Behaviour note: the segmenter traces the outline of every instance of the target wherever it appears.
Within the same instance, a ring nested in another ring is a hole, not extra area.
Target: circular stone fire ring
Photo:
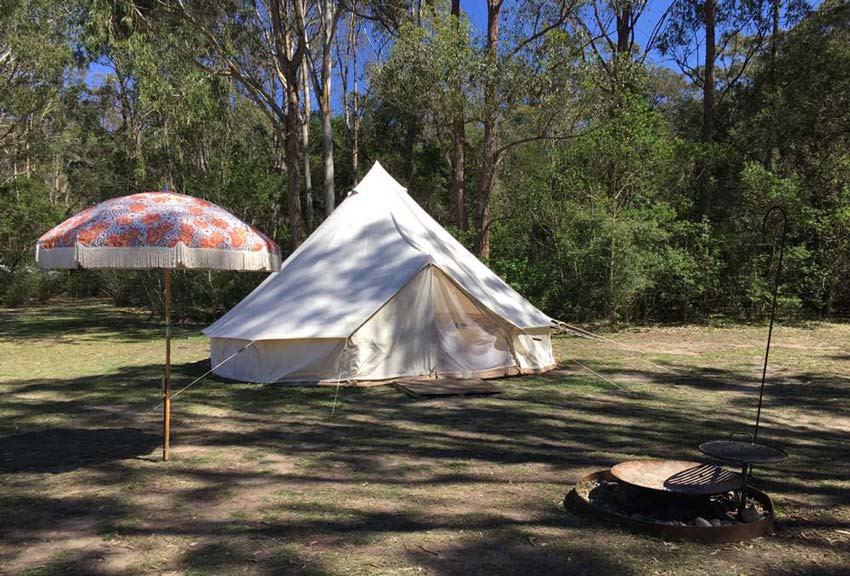
[[[664,520],[647,515],[630,513],[624,508],[618,509],[617,496],[609,502],[596,496],[595,492],[599,490],[620,494],[619,499],[627,501],[632,506],[636,500],[644,501],[647,507],[667,507],[678,510],[699,510],[705,506],[719,506],[716,500],[712,505],[707,496],[695,496],[655,491],[629,485],[620,481],[607,469],[590,474],[581,479],[567,495],[564,502],[566,508],[577,514],[637,532],[658,536],[668,540],[690,540],[708,544],[741,541],[755,538],[768,534],[772,529],[774,514],[772,501],[767,494],[750,486],[747,487],[748,500],[761,510],[761,519],[747,523],[731,519],[719,525],[690,525],[681,521]],[[732,494],[725,496],[730,499],[730,511]]]

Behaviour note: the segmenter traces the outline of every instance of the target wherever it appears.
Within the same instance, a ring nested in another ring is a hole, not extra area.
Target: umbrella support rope
[[[193,386],[205,378],[216,370],[253,345],[257,341],[253,340],[217,364],[213,366],[203,374],[195,379],[191,382],[171,395],[171,399],[174,399],[189,388]],[[157,410],[164,405],[161,403],[152,408],[152,410]]]

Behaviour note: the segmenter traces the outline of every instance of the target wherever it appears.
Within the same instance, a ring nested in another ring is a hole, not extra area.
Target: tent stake
[[[165,295],[164,310],[166,329],[165,358],[165,370],[163,428],[163,461],[169,460],[170,434],[171,370],[171,312],[170,308],[171,302],[171,278],[170,269],[165,269]]]

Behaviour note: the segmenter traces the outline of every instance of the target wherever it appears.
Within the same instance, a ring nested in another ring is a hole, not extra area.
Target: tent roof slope
[[[283,264],[280,271],[271,275],[233,309],[203,331],[207,336],[251,340],[327,338],[348,338],[401,289],[414,275],[428,265],[436,265],[484,307],[520,329],[550,326],[551,319],[528,302],[475,257],[425,212],[389,174],[377,163],[332,214]]]

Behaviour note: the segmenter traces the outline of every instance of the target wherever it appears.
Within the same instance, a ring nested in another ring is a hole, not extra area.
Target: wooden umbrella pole
[[[171,278],[170,269],[165,269],[165,295],[164,310],[166,330],[165,361],[164,396],[163,431],[163,461],[169,460],[170,434],[171,370]]]

